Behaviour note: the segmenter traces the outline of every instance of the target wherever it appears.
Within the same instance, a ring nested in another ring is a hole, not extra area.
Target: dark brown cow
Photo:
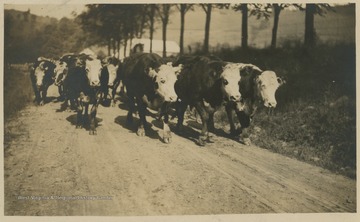
[[[180,63],[185,65],[180,75],[177,82],[174,87],[179,98],[179,103],[177,108],[178,122],[178,128],[182,127],[184,113],[188,105],[195,107],[198,113],[200,114],[202,122],[202,130],[198,140],[199,145],[204,146],[208,142],[212,142],[209,132],[214,130],[213,116],[215,111],[223,105],[227,103],[237,105],[241,99],[241,95],[239,91],[240,73],[240,68],[237,64],[225,62],[216,57],[210,56],[188,56],[184,57],[180,57],[175,63],[175,65]]]
[[[177,79],[177,74],[181,69],[181,65],[174,67],[170,63],[166,64],[162,58],[156,54],[150,53],[136,53],[125,59],[122,67],[123,82],[126,88],[129,101],[129,111],[127,115],[127,123],[132,123],[133,119],[133,113],[135,110],[135,102],[137,105],[140,118],[140,123],[137,131],[137,135],[144,136],[147,125],[146,118],[146,111],[147,107],[156,111],[160,111],[164,115],[163,126],[163,141],[167,143],[171,142],[171,133],[168,124],[168,117],[167,110],[168,104],[176,101],[177,97],[175,92],[174,85]]]
[[[249,136],[246,130],[250,125],[250,123],[256,111],[259,106],[264,106],[270,108],[275,108],[277,104],[275,97],[276,90],[285,82],[282,79],[276,76],[275,72],[271,71],[263,71],[257,67],[253,65],[249,64],[241,64],[241,71],[240,92],[243,98],[244,103],[239,106],[230,105],[226,106],[226,110],[228,115],[230,126],[230,130],[231,134],[235,136],[239,135],[239,140],[246,145],[250,145],[250,141]],[[236,131],[232,116],[232,115],[234,109],[236,113],[241,126],[242,127]]]

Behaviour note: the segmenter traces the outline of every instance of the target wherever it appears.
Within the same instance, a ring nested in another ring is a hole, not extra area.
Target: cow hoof
[[[201,146],[205,146],[206,144],[206,142],[207,138],[204,138],[200,136],[198,140],[196,142],[197,145]]]
[[[210,143],[214,143],[215,142],[213,138],[213,136],[208,136],[206,142]]]
[[[247,146],[250,146],[251,145],[251,141],[250,138],[239,138],[239,142]]]
[[[90,130],[89,133],[89,135],[97,135],[97,131],[95,130]]]
[[[38,104],[41,106],[45,105],[44,104],[44,102],[42,101]]]
[[[82,125],[76,125],[76,129],[81,129],[82,127]]]
[[[172,138],[170,137],[166,137],[168,138],[163,138],[164,143],[168,144],[172,142]]]
[[[145,136],[145,130],[143,129],[138,129],[137,131],[137,135],[142,137]]]

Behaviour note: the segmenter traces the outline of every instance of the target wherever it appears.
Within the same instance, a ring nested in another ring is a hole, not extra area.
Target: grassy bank
[[[355,45],[348,44],[331,46],[324,45],[311,49],[305,49],[301,47],[289,47],[273,50],[267,49],[263,50],[253,49],[222,49],[214,54],[227,61],[250,63],[255,64],[263,69],[273,70],[280,76],[286,79],[287,83],[278,90],[277,94],[278,106],[271,115],[263,108],[257,113],[251,126],[252,140],[254,144],[276,152],[300,159],[326,168],[353,178],[356,178],[356,84],[355,61]]]
[[[31,86],[29,71],[29,65],[26,64],[22,65],[12,65],[9,67],[5,68],[4,73],[4,114],[5,120],[10,117],[14,115],[28,104],[32,102],[33,98],[33,90]]]

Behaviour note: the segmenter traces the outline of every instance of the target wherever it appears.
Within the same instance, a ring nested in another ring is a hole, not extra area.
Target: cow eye
[[[225,85],[229,84],[228,83],[228,82],[225,78],[223,81],[224,86]]]

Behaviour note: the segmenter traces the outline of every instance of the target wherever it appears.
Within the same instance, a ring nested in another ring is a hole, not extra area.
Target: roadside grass
[[[320,166],[352,178],[356,178],[356,84],[355,61],[355,44],[321,45],[312,49],[305,49],[295,43],[295,46],[273,50],[269,49],[222,49],[214,54],[226,61],[249,63],[255,64],[264,70],[274,70],[277,74],[285,79],[287,83],[279,88],[277,94],[278,106],[271,115],[265,108],[258,110],[250,127],[251,139],[255,145]],[[223,114],[217,121],[227,121]]]
[[[12,65],[4,70],[4,117],[5,121],[17,113],[33,100],[33,90],[31,84],[30,76],[29,74],[30,70],[28,64],[23,64],[21,65]]]

